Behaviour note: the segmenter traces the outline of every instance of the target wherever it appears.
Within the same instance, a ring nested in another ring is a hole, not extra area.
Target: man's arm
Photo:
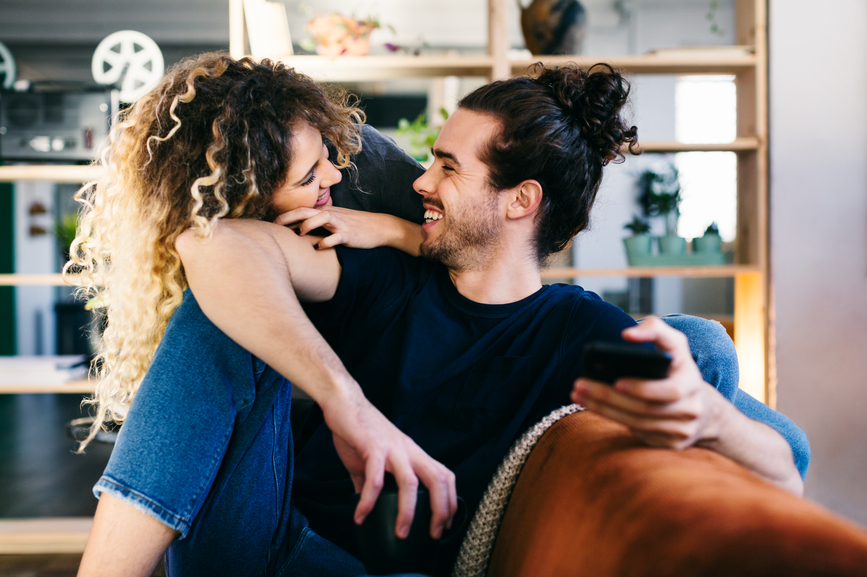
[[[803,482],[795,466],[791,449],[783,437],[770,427],[746,417],[713,387],[704,382],[692,358],[686,337],[659,319],[650,319],[623,332],[624,338],[635,342],[651,342],[672,355],[672,364],[668,378],[656,381],[621,379],[613,387],[584,379],[576,381],[572,394],[573,401],[629,427],[635,435],[651,445],[681,450],[695,445],[709,448],[734,460],[765,479],[798,495],[803,494]]]
[[[212,322],[240,345],[264,361],[311,396],[320,405],[339,454],[362,495],[354,518],[359,524],[372,508],[382,486],[385,470],[396,476],[400,493],[400,507],[395,533],[405,537],[412,519],[419,479],[430,490],[433,515],[431,535],[438,537],[457,509],[454,474],[430,457],[371,405],[337,356],[304,313],[299,301],[322,302],[333,297],[340,279],[341,269],[334,250],[315,250],[308,241],[286,228],[268,223],[244,220],[221,220],[210,238],[203,241],[188,230],[178,238],[177,245],[189,284],[202,310]]]

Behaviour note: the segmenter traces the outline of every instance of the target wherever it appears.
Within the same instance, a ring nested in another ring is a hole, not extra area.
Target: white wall
[[[776,300],[779,409],[795,420],[806,432],[811,442],[813,457],[806,483],[806,496],[867,525],[867,272],[867,3],[862,0],[770,0],[770,82],[771,250]]]
[[[53,233],[54,196],[55,184],[48,182],[16,182],[15,189],[14,239],[15,253],[15,272],[19,274],[46,274],[55,273],[57,246],[56,238]],[[16,288],[16,327],[17,353],[23,355],[54,354],[56,350],[56,318],[53,306],[55,301],[55,286],[22,286]],[[33,216],[28,213],[35,202],[46,208],[46,213]],[[31,225],[48,231],[44,234],[31,235]]]

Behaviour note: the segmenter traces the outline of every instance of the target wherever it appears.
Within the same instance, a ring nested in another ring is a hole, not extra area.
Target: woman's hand
[[[348,395],[335,394],[323,400],[321,405],[325,421],[331,432],[339,456],[349,472],[360,499],[354,515],[355,522],[361,524],[372,509],[382,488],[386,471],[394,475],[399,491],[398,503],[399,509],[394,532],[400,539],[408,536],[415,511],[419,481],[428,489],[432,514],[430,533],[434,539],[439,539],[445,528],[449,528],[457,508],[457,496],[454,473],[428,455],[416,443],[393,424],[362,395],[359,387],[347,388]]]
[[[275,224],[288,225],[303,236],[317,229],[324,229],[331,233],[318,242],[317,248],[324,249],[340,245],[365,249],[383,246],[389,246],[417,256],[422,239],[420,226],[391,215],[353,210],[339,207],[330,206],[321,209],[301,207],[280,215],[275,220]]]

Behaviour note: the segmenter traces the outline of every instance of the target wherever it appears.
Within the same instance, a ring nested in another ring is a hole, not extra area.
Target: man
[[[315,567],[326,558],[339,558],[337,574],[356,575],[364,569],[352,564],[351,521],[360,522],[375,500],[386,470],[394,474],[401,492],[401,510],[395,530],[406,535],[419,479],[430,490],[434,519],[430,531],[437,537],[454,513],[456,490],[473,511],[496,465],[517,436],[553,408],[571,399],[625,424],[651,445],[679,448],[701,444],[728,456],[770,481],[798,493],[802,486],[788,443],[770,427],[748,419],[702,378],[683,335],[656,320],[636,326],[628,316],[577,287],[543,287],[538,273],[546,255],[565,246],[586,225],[604,165],[616,156],[622,143],[634,141],[635,133],[618,118],[629,91],[621,77],[609,69],[589,73],[568,69],[540,71],[536,78],[496,82],[469,95],[447,122],[434,147],[435,163],[414,185],[425,206],[421,261],[390,249],[318,251],[290,230],[258,222],[224,221],[208,242],[185,235],[178,242],[189,283],[204,314],[233,340],[315,398],[323,414],[304,425],[312,432],[290,470],[291,506],[287,543],[273,550],[284,557],[270,569]],[[579,351],[587,340],[621,340],[654,344],[674,356],[669,378],[659,382],[622,381],[614,388],[580,379]],[[434,573],[446,573],[456,551],[446,549]],[[299,545],[311,535],[320,537],[312,550]],[[296,556],[307,557],[311,565],[292,565]],[[193,528],[186,540],[207,539]],[[244,295],[243,316],[239,316],[237,295]],[[153,551],[175,538],[165,534]],[[305,521],[294,525],[296,511]],[[356,507],[352,493],[362,493]],[[436,460],[455,472],[444,472]]]

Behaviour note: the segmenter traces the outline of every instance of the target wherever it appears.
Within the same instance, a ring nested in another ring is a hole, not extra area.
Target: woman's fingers
[[[390,472],[394,475],[398,488],[398,513],[395,524],[395,534],[402,539],[407,537],[414,517],[418,493],[418,479],[405,455],[401,454],[398,458],[392,458]]]
[[[344,244],[344,236],[340,233],[334,233],[320,240],[317,245],[317,248],[321,250],[324,249],[332,248],[339,245]]]
[[[356,524],[361,524],[373,508],[382,488],[384,481],[385,462],[381,455],[370,456],[365,462],[364,467],[365,473],[364,484],[354,518]]]
[[[319,213],[321,210],[307,207],[300,207],[279,215],[274,221],[277,225],[290,225],[307,219]]]

